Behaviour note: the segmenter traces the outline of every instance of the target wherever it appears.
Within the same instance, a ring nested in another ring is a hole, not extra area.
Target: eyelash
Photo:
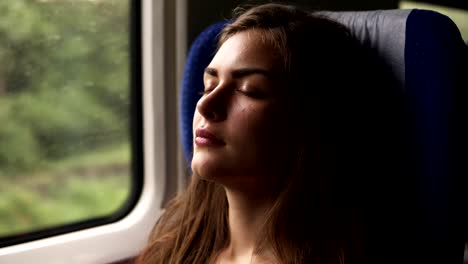
[[[205,95],[210,93],[214,88],[212,84],[212,82],[209,82],[207,86],[205,83],[204,87],[205,86],[204,90],[199,92],[198,94],[201,96]]]
[[[245,95],[248,96],[249,96],[253,93],[249,92],[248,92],[244,90],[240,89],[236,89],[235,91]]]
[[[261,95],[259,93],[250,91],[246,91],[239,88],[237,88],[233,91],[236,92],[238,92],[248,97],[255,98],[259,98]],[[198,94],[201,96],[202,96],[206,95],[213,91],[213,88],[209,88],[199,92]]]
[[[212,89],[210,90],[205,90],[198,92],[198,95],[202,96],[208,94],[212,91]]]
[[[252,92],[247,92],[240,89],[236,89],[235,91],[250,97],[254,97],[254,93]],[[205,90],[198,92],[199,95],[202,96],[210,93],[213,90]]]

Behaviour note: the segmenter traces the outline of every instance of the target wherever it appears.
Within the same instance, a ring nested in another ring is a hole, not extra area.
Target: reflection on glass
[[[130,161],[129,124],[129,33],[128,0],[83,0],[79,1],[61,0],[16,0],[12,1],[0,1],[0,93],[0,236],[12,235],[80,221],[112,214],[122,206],[129,194],[131,185],[129,165]]]

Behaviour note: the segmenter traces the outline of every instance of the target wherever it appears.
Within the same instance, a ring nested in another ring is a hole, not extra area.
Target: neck
[[[226,188],[226,194],[229,206],[229,220],[230,240],[228,248],[223,253],[224,257],[233,260],[239,260],[244,259],[250,262],[251,257],[254,255],[261,231],[267,218],[267,214],[273,203],[272,199],[264,198],[269,196],[262,195],[257,192],[247,192]]]

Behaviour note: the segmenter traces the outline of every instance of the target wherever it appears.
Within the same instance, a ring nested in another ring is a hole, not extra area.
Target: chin
[[[218,169],[207,167],[209,166],[200,166],[192,165],[193,176],[194,175],[195,175],[199,177],[201,179],[211,181],[219,181],[220,178],[222,178],[221,174]]]
[[[197,154],[193,156],[191,164],[191,168],[194,174],[198,176],[203,179],[216,178],[214,175],[218,173],[215,172],[218,170],[215,168],[219,166],[219,162],[214,158],[207,157],[201,154]]]
[[[228,167],[220,158],[214,158],[202,157],[202,155],[194,156],[192,160],[191,167],[194,176],[196,176],[203,180],[214,182],[222,184],[226,183],[232,176],[231,175],[233,170]]]

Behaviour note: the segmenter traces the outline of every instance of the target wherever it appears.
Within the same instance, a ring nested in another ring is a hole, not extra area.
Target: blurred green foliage
[[[33,171],[41,168],[55,160],[128,140],[129,98],[129,13],[128,0],[79,1],[61,0],[50,1],[40,0],[17,0],[13,1],[0,1],[0,177]]]
[[[32,231],[73,223],[93,218],[106,216],[114,213],[120,209],[128,199],[131,189],[130,167],[128,163],[130,159],[129,144],[121,144],[107,147],[87,153],[78,154],[54,163],[53,167],[25,175],[17,175],[16,177],[0,178],[0,236],[5,236],[26,233]]]
[[[129,129],[129,13],[129,0],[1,0],[0,5],[0,236],[17,234],[112,214],[122,206],[131,191]]]
[[[71,176],[59,183],[35,186],[19,185],[8,181],[2,183],[8,187],[2,191],[0,202],[0,236],[16,234],[72,223],[95,217],[108,215],[113,213],[119,209],[125,202],[129,194],[128,179],[127,175],[106,175],[103,177],[90,177],[84,178],[79,175],[69,175]]]

